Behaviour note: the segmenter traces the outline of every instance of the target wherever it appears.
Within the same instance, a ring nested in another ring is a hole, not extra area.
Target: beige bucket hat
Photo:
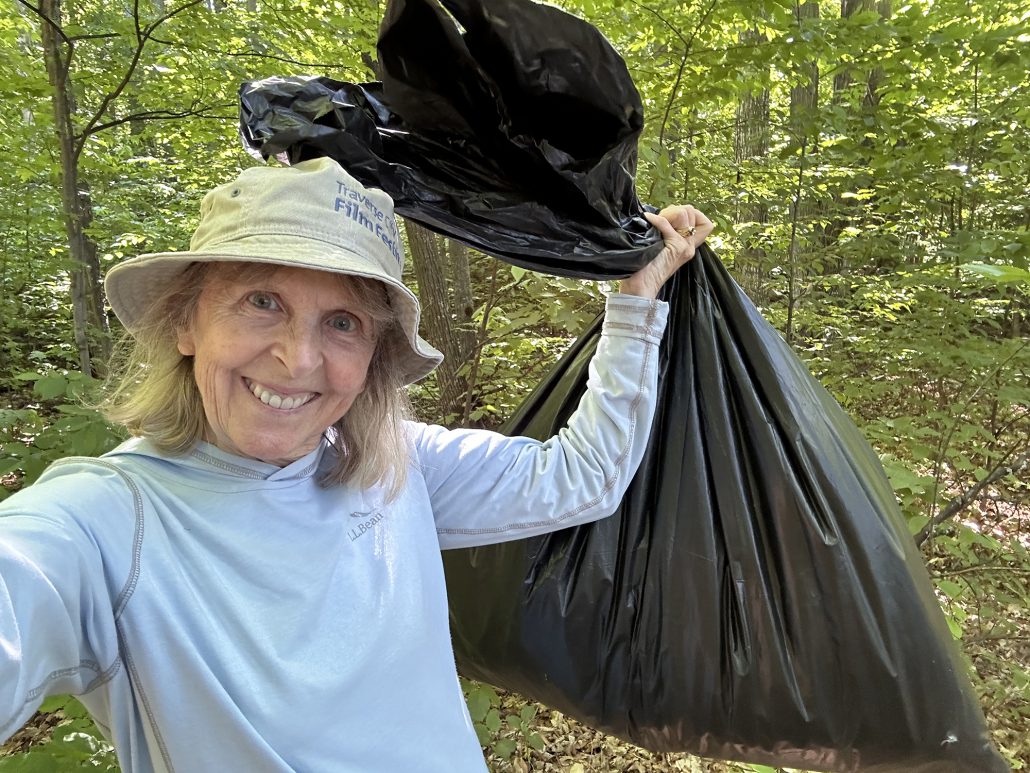
[[[417,334],[420,311],[418,299],[402,282],[404,253],[391,197],[379,190],[366,188],[330,158],[318,158],[287,167],[254,167],[244,170],[236,180],[211,190],[202,201],[200,223],[191,240],[189,251],[145,254],[120,263],[108,272],[105,284],[109,303],[127,330],[133,333],[142,315],[178,274],[197,261],[239,261],[275,264],[371,278],[384,283],[400,329],[389,343],[408,384],[429,374],[443,359],[443,355]]]

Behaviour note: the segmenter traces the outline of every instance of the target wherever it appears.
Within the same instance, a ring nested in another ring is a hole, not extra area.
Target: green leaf
[[[474,722],[482,722],[486,717],[491,705],[489,694],[484,689],[475,689],[469,693],[467,702],[470,715]]]
[[[68,383],[65,377],[60,374],[50,374],[40,378],[35,382],[34,389],[35,393],[44,399],[52,399],[64,394]]]
[[[487,714],[484,720],[484,724],[491,732],[495,733],[500,730],[501,724],[500,712],[496,708],[492,708]]]
[[[952,580],[942,579],[937,581],[937,587],[951,599],[956,599],[962,595],[965,589],[965,586]]]
[[[995,280],[999,284],[1021,283],[1030,284],[1030,271],[1013,266],[977,263],[966,263],[961,266],[962,270]]]
[[[482,723],[474,722],[474,728],[480,745],[485,748],[489,746],[493,738],[493,734]]]
[[[910,517],[907,521],[907,523],[910,534],[915,535],[922,531],[922,530],[929,521],[929,517],[924,515],[917,515]]]
[[[957,640],[962,640],[963,632],[960,624],[950,616],[946,616],[946,621],[953,637]]]
[[[498,757],[505,760],[510,759],[518,746],[514,740],[506,738],[501,738],[493,745],[493,753]]]

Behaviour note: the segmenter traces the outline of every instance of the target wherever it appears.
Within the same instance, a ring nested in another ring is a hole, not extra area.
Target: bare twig
[[[67,39],[74,42],[105,39],[112,39],[121,37],[120,33],[97,33],[95,34],[87,34],[68,36]]]
[[[939,445],[934,467],[934,486],[930,501],[930,509],[931,519],[928,526],[934,523],[938,514],[934,512],[936,508],[937,495],[940,487],[941,469],[952,438],[957,428],[960,418],[966,409],[989,382],[999,373],[1003,367],[1025,348],[1030,341],[1022,344],[991,371],[981,382],[965,401],[956,415],[947,433],[943,436]],[[963,382],[960,388],[964,388],[967,382]]]
[[[1030,465],[1030,449],[1027,449],[1009,465],[999,464],[984,478],[950,501],[946,507],[932,517],[915,538],[916,545],[922,545],[933,532],[936,526],[953,517],[970,505],[984,488],[994,482],[1006,476],[1019,473]]]
[[[209,106],[177,112],[162,110],[147,111],[130,114],[95,126],[91,129],[90,134],[94,134],[107,129],[133,121],[164,120],[178,119],[188,117],[213,118],[221,120],[238,120],[238,115],[234,113],[230,115],[219,115],[210,113],[209,111],[222,108],[232,109],[234,105],[230,103]],[[81,139],[84,135],[77,135],[76,139]]]
[[[984,571],[992,571],[1009,572],[1017,574],[1030,574],[1030,569],[1025,568],[992,563],[981,563],[959,569],[936,573],[934,575],[934,579],[959,576]]]
[[[310,62],[293,59],[289,57],[246,50],[232,51],[204,46],[180,44],[174,41],[166,40],[151,35],[150,40],[180,50],[189,52],[200,51],[235,58],[247,58],[264,59],[281,62],[311,69],[340,70],[340,63],[330,63]]]

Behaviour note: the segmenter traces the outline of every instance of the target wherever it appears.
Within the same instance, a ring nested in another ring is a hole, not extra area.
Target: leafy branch
[[[136,37],[136,44],[134,52],[121,80],[115,88],[105,96],[100,105],[81,132],[77,136],[73,152],[73,163],[76,163],[89,136],[98,131],[97,127],[110,106],[120,96],[131,81],[142,57],[143,50],[157,28],[175,16],[200,3],[204,0],[189,0],[174,8],[144,27],[141,26],[140,19],[139,0],[133,0],[133,20]],[[107,125],[118,125],[114,121]]]
[[[683,53],[664,113],[659,134],[659,144],[664,145],[665,133],[672,109],[679,91],[686,65],[689,60],[695,39],[716,7],[719,0],[711,0],[706,10],[702,13],[688,39],[683,35],[677,27],[656,10],[637,2],[635,4],[655,16],[672,31],[676,34],[684,45]]]

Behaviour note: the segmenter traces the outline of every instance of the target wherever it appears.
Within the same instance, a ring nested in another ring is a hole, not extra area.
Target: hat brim
[[[135,334],[145,313],[166,290],[169,284],[194,262],[242,262],[270,264],[373,279],[384,285],[396,314],[399,328],[392,344],[397,362],[406,383],[417,381],[432,372],[443,360],[443,355],[418,335],[420,308],[417,298],[406,286],[385,274],[362,256],[326,242],[290,235],[263,235],[258,238],[242,238],[210,250],[169,252],[145,254],[122,262],[108,271],[105,281],[107,298],[116,315],[129,332]]]

